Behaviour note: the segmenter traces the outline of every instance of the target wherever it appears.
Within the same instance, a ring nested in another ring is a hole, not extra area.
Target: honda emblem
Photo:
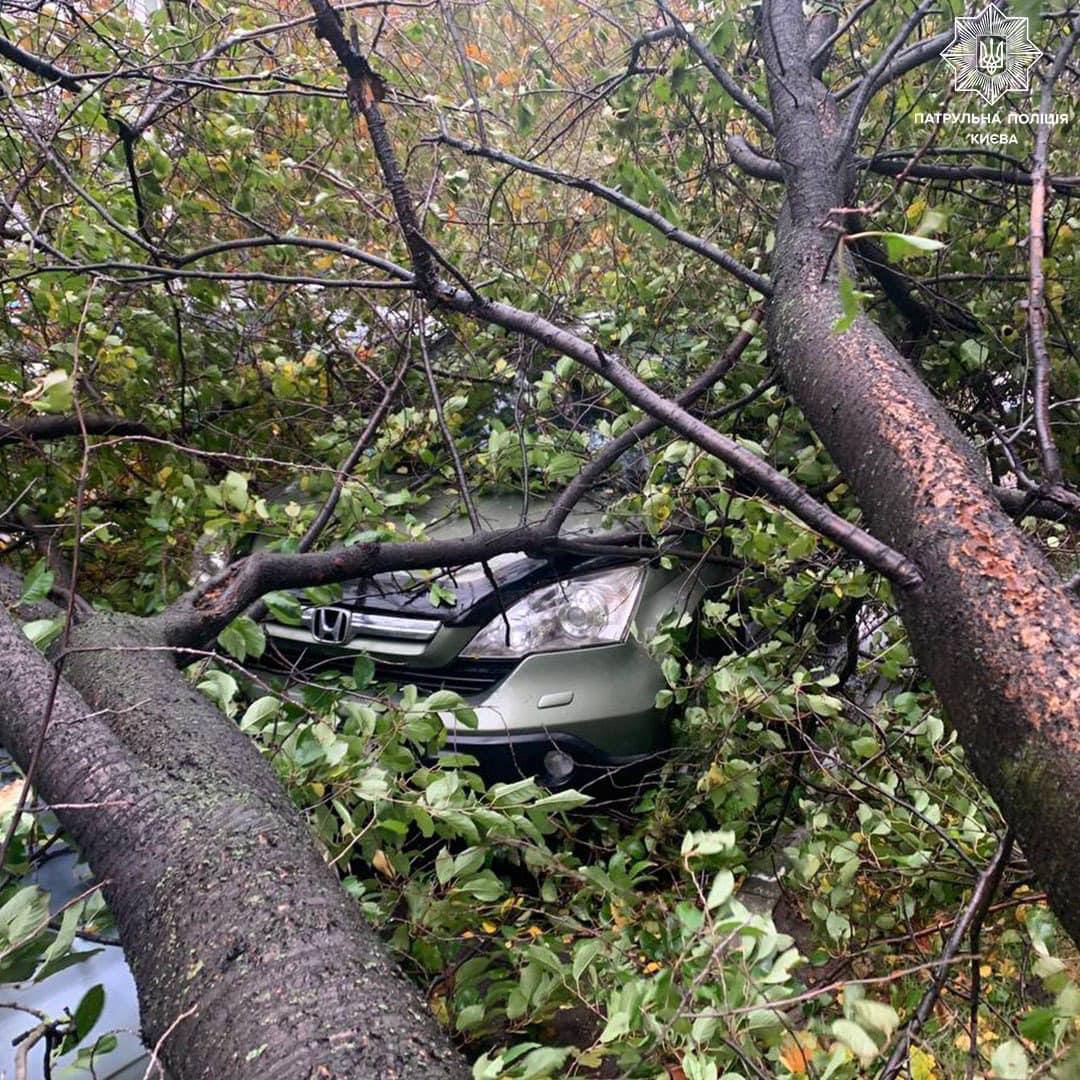
[[[311,610],[311,634],[318,641],[331,644],[343,644],[348,642],[352,635],[352,626],[351,611],[338,607],[321,607]]]

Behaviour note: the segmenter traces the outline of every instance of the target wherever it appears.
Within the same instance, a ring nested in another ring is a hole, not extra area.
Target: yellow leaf
[[[395,870],[384,852],[379,848],[374,854],[372,860],[372,864],[375,870],[388,879],[393,879],[396,875]]]
[[[23,784],[23,780],[15,780],[0,789],[0,817],[13,810],[18,800]]]
[[[912,202],[905,212],[908,221],[914,223],[920,219],[927,204],[925,198],[919,198]]]
[[[818,1049],[818,1043],[812,1032],[804,1031],[788,1034],[785,1038],[780,1050],[780,1059],[784,1066],[792,1073],[796,1075],[802,1075],[808,1072],[813,1053]]]
[[[920,1047],[912,1047],[910,1051],[909,1062],[912,1080],[938,1080],[938,1075],[936,1071],[937,1062],[933,1055]]]
[[[494,922],[489,921],[485,921],[481,924],[484,931],[489,934],[494,934],[498,928]]]
[[[429,1000],[429,1007],[440,1023],[444,1026],[449,1026],[449,1015],[445,995],[439,994]]]

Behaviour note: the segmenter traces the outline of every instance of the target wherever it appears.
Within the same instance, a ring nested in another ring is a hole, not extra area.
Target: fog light
[[[574,761],[570,756],[559,750],[551,750],[544,756],[543,763],[548,780],[553,783],[565,782],[574,771]]]

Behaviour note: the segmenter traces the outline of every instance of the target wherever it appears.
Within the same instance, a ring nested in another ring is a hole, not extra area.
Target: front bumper
[[[443,715],[451,734],[507,739],[525,735],[571,734],[612,758],[644,755],[665,745],[663,714],[655,707],[656,693],[666,685],[658,664],[632,638],[622,643],[529,655],[519,662],[498,665],[455,662],[459,641],[442,664],[420,666],[412,657],[374,652],[377,682],[403,687],[414,683],[422,694],[443,688],[456,690],[477,716],[477,726],[470,729],[456,723],[451,712]],[[294,646],[289,652],[277,655],[279,646],[292,643],[278,631],[271,640],[275,646],[262,658],[262,666],[269,671],[314,679],[351,663],[355,652],[333,654],[324,649]],[[429,647],[435,654],[447,630],[441,630]]]
[[[619,756],[607,753],[573,734],[558,731],[525,733],[512,736],[498,735],[467,734],[451,731],[443,753],[467,754],[476,759],[479,771],[488,782],[512,782],[533,776],[552,791],[571,788],[587,793],[602,793],[604,797],[630,796],[637,791],[643,781],[663,763],[662,747],[641,755]]]
[[[466,728],[456,723],[451,714],[445,717],[451,736],[514,739],[531,734],[541,738],[561,733],[574,736],[607,757],[619,758],[644,755],[662,747],[666,741],[662,714],[655,707],[656,693],[666,685],[658,665],[634,640],[619,644],[537,654],[526,657],[492,688],[477,695],[462,695],[477,715],[477,728]]]

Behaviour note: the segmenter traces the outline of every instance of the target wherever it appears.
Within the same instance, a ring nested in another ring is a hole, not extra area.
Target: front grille
[[[401,641],[430,641],[436,634],[441,624],[438,620],[409,617],[399,617],[382,614],[356,611],[334,606],[301,608],[301,623],[315,639],[335,644],[346,644],[356,636],[383,638]],[[325,612],[342,619],[341,632],[328,637],[324,636],[320,628],[320,618]]]
[[[428,669],[410,668],[394,665],[376,664],[375,676],[378,681],[394,684],[398,686],[415,685],[417,689],[429,693],[441,689],[451,690],[466,696],[479,694],[491,689],[508,674],[514,665],[492,665],[460,662],[450,669]]]
[[[459,661],[447,668],[435,669],[377,662],[375,666],[375,679],[379,684],[388,683],[400,687],[414,685],[425,694],[441,689],[448,689],[466,696],[487,692],[505,678],[516,665],[514,661]],[[300,679],[309,679],[321,674],[336,671],[351,673],[357,655],[330,655],[302,644],[282,639],[270,639],[259,666],[266,670]]]

